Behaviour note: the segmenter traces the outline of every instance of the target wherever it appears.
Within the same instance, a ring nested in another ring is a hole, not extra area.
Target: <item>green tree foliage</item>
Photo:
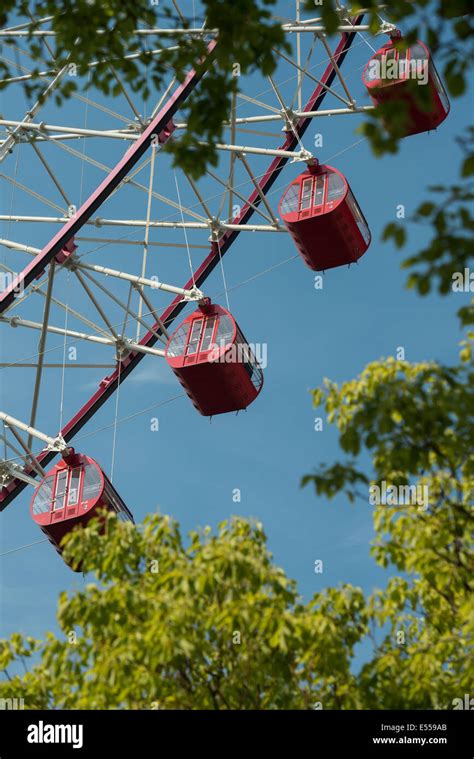
[[[87,584],[83,591],[61,595],[57,612],[62,635],[49,634],[43,643],[16,635],[0,644],[0,667],[10,678],[0,685],[0,698],[24,698],[25,708],[155,709],[308,709],[322,702],[326,709],[357,706],[358,696],[350,666],[354,647],[366,630],[364,599],[360,590],[349,586],[325,591],[305,605],[298,596],[295,584],[272,561],[261,525],[237,518],[220,525],[217,536],[208,529],[191,534],[189,544],[185,547],[177,525],[167,517],[153,515],[138,529],[109,515],[105,536],[100,534],[100,523],[71,534],[65,555],[72,561],[81,561],[83,570],[94,570],[96,582]],[[34,651],[40,658],[27,674],[12,676],[7,672],[13,660],[29,657]]]
[[[369,364],[357,379],[338,385],[328,380],[314,392],[314,404],[325,408],[329,420],[337,426],[341,448],[349,457],[346,462],[323,466],[314,474],[304,478],[304,484],[313,483],[317,494],[331,498],[347,490],[353,498],[355,484],[360,497],[367,502],[369,476],[356,465],[362,454],[369,453],[372,462],[371,487],[394,486],[402,497],[382,498],[374,505],[375,540],[371,553],[380,565],[400,572],[401,576],[392,576],[384,590],[375,592],[368,600],[366,610],[373,633],[378,625],[386,633],[377,643],[372,660],[363,667],[358,682],[366,708],[447,708],[449,701],[472,689],[474,673],[474,558],[473,554],[474,500],[474,369],[470,348],[465,345],[460,366],[449,368],[433,363],[414,364],[390,359]]]
[[[466,136],[460,137],[458,141],[464,155],[460,168],[460,178],[456,184],[449,186],[440,185],[430,186],[431,197],[420,205],[410,219],[411,223],[431,227],[431,236],[424,248],[404,261],[402,265],[404,269],[414,269],[409,276],[407,286],[415,289],[421,295],[427,295],[436,284],[439,294],[445,295],[453,291],[453,283],[457,275],[468,269],[474,259],[474,218],[473,214],[474,188],[474,127],[469,127]],[[384,240],[393,239],[398,248],[403,248],[407,241],[407,226],[393,222],[386,226],[383,236]],[[464,325],[474,323],[474,309],[472,305],[460,309],[458,313]],[[469,291],[474,292],[474,283]]]

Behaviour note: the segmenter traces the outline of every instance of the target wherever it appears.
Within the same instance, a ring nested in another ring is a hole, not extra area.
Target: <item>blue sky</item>
[[[322,462],[333,462],[339,455],[336,432],[325,423],[323,432],[315,432],[310,390],[327,377],[340,382],[356,376],[369,361],[393,354],[402,345],[407,359],[455,362],[461,335],[455,313],[469,296],[454,293],[443,299],[434,294],[422,299],[404,288],[406,276],[400,269],[401,260],[419,249],[429,240],[430,228],[411,228],[408,247],[401,253],[380,240],[382,229],[395,218],[397,205],[404,204],[408,217],[426,195],[426,185],[456,182],[460,152],[454,141],[473,115],[467,97],[453,101],[451,115],[436,133],[415,136],[403,141],[398,155],[375,159],[356,131],[362,116],[314,120],[304,138],[304,146],[313,150],[315,133],[323,134],[323,146],[314,154],[345,173],[370,225],[374,242],[356,267],[333,269],[325,274],[323,290],[314,289],[314,275],[299,258],[282,264],[296,252],[288,235],[241,235],[223,261],[230,306],[249,341],[268,344],[268,361],[263,392],[246,413],[206,418],[199,416],[186,396],[164,403],[182,391],[163,360],[147,357],[120,390],[117,418],[134,417],[117,425],[114,483],[138,521],[157,509],[178,519],[184,533],[200,525],[215,525],[234,514],[252,516],[263,522],[275,560],[297,583],[305,599],[324,587],[349,582],[368,591],[385,583],[387,575],[368,556],[373,524],[370,503],[348,504],[343,497],[329,503],[299,486],[301,477]],[[69,572],[47,542],[0,557],[0,636],[19,631],[40,637],[54,626],[57,597],[61,590],[73,591],[83,585],[82,577]],[[32,492],[29,487],[2,513],[0,523],[0,554],[43,537],[31,520],[28,508]],[[98,460],[110,473],[116,398],[112,399],[79,434],[75,447]],[[1,374],[1,408],[28,419],[27,391],[33,380],[32,370],[2,369]],[[107,371],[69,370],[65,374],[63,421],[69,419]],[[44,381],[39,426],[51,434],[57,433],[60,410],[61,372]],[[77,201],[91,191],[103,175],[90,166],[71,175],[67,157],[51,153],[57,173],[68,182]],[[2,362],[36,353],[38,335],[2,327]],[[359,103],[368,103],[359,77],[371,51],[359,35],[343,69]],[[186,251],[159,251],[156,266],[163,280],[182,284],[188,275]],[[40,246],[58,229],[52,225],[2,225],[1,236]],[[100,254],[106,265],[137,272],[141,251],[109,248]],[[101,215],[144,218],[144,199],[126,201],[118,194]],[[17,178],[28,186],[40,187],[39,169],[21,146]],[[29,201],[2,181],[0,199],[2,207],[28,214]],[[175,199],[174,175],[166,158],[157,168],[155,189]],[[283,189],[303,167],[290,164],[277,181],[270,199],[275,212]],[[104,115],[76,102],[67,115],[100,127]],[[11,96],[0,92],[0,112],[20,114],[25,107],[22,92]],[[99,160],[113,164],[124,147],[106,144],[91,149],[86,149]],[[224,305],[222,273],[217,268],[204,290]],[[62,359],[63,339],[53,336],[48,344],[52,361]],[[53,104],[44,111],[54,123],[72,123]],[[41,300],[21,313],[33,319],[41,315]],[[58,295],[69,299],[71,284],[63,275]],[[13,177],[16,158],[10,156],[3,170]],[[262,83],[252,76],[247,91],[257,92]],[[280,14],[289,16],[293,3],[279,3]],[[88,360],[95,349],[81,346],[81,359]],[[325,572],[315,575],[314,561],[322,558]],[[150,431],[151,418],[159,417],[159,432]],[[197,264],[204,250],[193,250],[193,261]],[[240,504],[232,499],[236,487],[242,492]],[[178,179],[185,203],[188,198],[182,178]],[[2,248],[1,261],[8,261],[11,254]],[[110,107],[126,112],[124,101]],[[191,238],[205,244],[206,235]]]

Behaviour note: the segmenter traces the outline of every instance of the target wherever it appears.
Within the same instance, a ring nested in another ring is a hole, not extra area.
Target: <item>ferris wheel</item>
[[[190,400],[188,412],[210,416],[247,409],[264,390],[263,372],[248,334],[245,338],[226,297],[224,256],[250,239],[264,245],[271,235],[286,235],[289,253],[296,252],[307,267],[316,272],[354,263],[368,250],[372,238],[364,213],[345,176],[336,167],[320,163],[304,137],[310,124],[319,119],[363,115],[382,103],[403,101],[409,106],[405,136],[437,128],[449,113],[449,101],[427,48],[421,42],[402,53],[396,44],[401,32],[382,20],[379,33],[389,41],[370,50],[362,76],[370,104],[357,104],[343,70],[351,48],[357,44],[372,47],[362,35],[370,31],[362,13],[353,18],[340,6],[340,24],[334,41],[326,36],[321,18],[302,19],[298,1],[294,18],[279,19],[293,47],[293,55],[277,51],[278,67],[274,75],[242,77],[225,128],[226,142],[218,143],[219,162],[198,181],[172,168],[167,144],[188,128],[182,109],[212,64],[219,33],[196,25],[174,33],[201,36],[207,43],[207,58],[179,84],[171,71],[163,92],[156,92],[151,113],[139,108],[112,65],[111,72],[121,92],[123,110],[89,89],[57,107],[54,101],[55,87],[70,74],[69,67],[55,68],[49,19],[39,19],[36,34],[44,48],[43,92],[37,101],[24,108],[23,85],[31,79],[32,64],[24,43],[31,20],[0,32],[13,43],[2,57],[18,71],[9,81],[6,101],[12,108],[0,118],[0,178],[4,187],[2,207],[0,324],[2,332],[3,406],[1,412],[0,511],[6,508],[28,485],[35,488],[30,514],[59,552],[62,537],[78,523],[84,524],[103,506],[130,520],[134,518],[105,471],[83,451],[76,450],[75,436],[143,362],[164,362]],[[407,81],[418,66],[426,66],[430,108],[422,109],[413,99]],[[213,302],[205,288],[208,278],[216,270],[222,272],[224,303]],[[43,410],[44,398],[57,395],[59,426]],[[63,418],[65,392],[78,401],[71,419]],[[153,37],[165,30],[138,30],[156,57],[164,51],[152,49]],[[291,163],[301,167],[298,178],[285,181],[284,168]],[[74,379],[76,369],[87,371],[88,381],[77,386]],[[398,65],[396,76],[386,75],[390,63]],[[8,403],[15,390],[14,410]]]

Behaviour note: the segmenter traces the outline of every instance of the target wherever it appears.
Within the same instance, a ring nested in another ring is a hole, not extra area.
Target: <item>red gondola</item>
[[[97,511],[102,508],[116,513],[123,518],[134,521],[131,513],[99,465],[91,457],[75,453],[74,449],[70,448],[68,454],[47,473],[35,491],[31,503],[30,509],[33,520],[38,524],[58,553],[62,556],[61,539],[77,525],[86,525],[92,517],[97,516]],[[80,567],[75,567],[75,571],[80,571]]]
[[[387,103],[405,103],[407,110],[402,136],[408,136],[436,129],[446,118],[450,110],[449,100],[428,48],[420,41],[405,50],[399,50],[395,44],[401,37],[394,37],[372,56],[363,72],[363,81],[375,106]],[[415,91],[415,83],[428,88],[427,97],[423,104],[419,104]]]
[[[209,416],[244,409],[256,399],[263,386],[263,373],[251,349],[231,314],[221,306],[213,304],[206,298],[195,312],[189,315],[171,337],[166,348],[166,359],[198,411],[205,416]]]
[[[371,234],[364,216],[344,176],[334,168],[316,162],[291,183],[281,200],[279,206],[279,213],[290,233],[301,255],[310,269],[320,271],[355,262],[362,256],[370,245]]]

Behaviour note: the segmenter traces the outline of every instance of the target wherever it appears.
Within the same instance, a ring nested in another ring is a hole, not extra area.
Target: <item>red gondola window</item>
[[[112,508],[116,513],[123,521],[127,521],[127,518],[124,513],[117,495],[114,490],[106,480],[105,485],[105,489],[107,500]]]
[[[323,205],[324,201],[325,181],[325,175],[316,176],[316,180],[314,196],[314,204],[313,202],[314,207],[318,207]]]
[[[336,171],[326,174],[321,174],[314,177],[305,178],[302,183],[290,185],[282,201],[280,209],[283,216],[296,211],[304,217],[332,210],[334,205],[344,194],[346,190],[346,185],[342,177]]]
[[[234,333],[234,324],[230,317],[225,314],[220,316],[219,321],[218,328],[216,336],[216,344],[218,348],[222,349],[233,341]]]
[[[382,66],[382,61],[383,57],[381,53],[376,53],[378,54],[374,55],[365,73],[366,79],[370,81],[380,79],[380,73]]]
[[[179,328],[170,342],[168,349],[168,354],[172,357],[177,357],[183,355],[185,350],[189,329],[189,324],[187,324]]]
[[[49,512],[51,510],[51,506],[53,495],[55,476],[52,475],[45,478],[39,488],[34,501],[33,510],[33,514],[37,515]]]
[[[327,200],[326,205],[330,206],[344,194],[345,190],[345,184],[341,177],[336,173],[332,173],[328,175],[328,181]]]
[[[430,57],[429,65],[430,77],[433,82],[444,109],[447,114],[450,108],[449,98],[448,97],[446,91],[436,68],[434,64],[432,59]]]
[[[212,339],[213,338],[216,321],[216,317],[213,316],[205,319],[202,331],[202,337],[200,349],[200,352],[206,352],[210,350],[213,344]]]
[[[347,201],[350,209],[364,240],[366,244],[370,244],[371,236],[368,225],[358,204],[351,190],[348,190]]]
[[[102,487],[102,481],[99,469],[94,464],[86,464],[84,468],[84,472],[82,494],[82,499],[85,501],[89,501],[98,497]]]
[[[388,85],[392,84],[397,81],[401,81],[407,78],[409,74],[410,64],[409,66],[410,50],[404,51],[399,51],[394,46],[382,52],[374,55],[366,71],[365,76],[368,81],[379,81],[383,84]]]
[[[217,345],[222,347],[232,340],[234,332],[233,324],[230,318],[225,315],[218,317],[211,316],[193,320],[191,323],[191,330],[188,323],[178,330],[169,345],[168,354],[172,357],[177,357],[186,354],[187,356],[210,351]],[[216,322],[218,326],[216,330]]]
[[[57,475],[56,484],[55,495],[53,503],[53,510],[59,510],[64,508],[67,489],[68,474],[68,470],[66,469],[61,471]]]
[[[71,471],[70,476],[70,480],[68,494],[68,506],[72,506],[77,505],[80,499],[80,493],[81,471],[82,471],[81,467],[76,467]]]
[[[282,215],[294,212],[298,210],[299,192],[299,182],[294,184],[290,185],[285,195],[281,205],[281,211]]]
[[[309,209],[311,206],[312,193],[313,181],[313,177],[305,179],[302,185],[301,201],[300,208],[301,211]]]
[[[186,355],[191,355],[198,352],[198,347],[200,339],[201,332],[201,328],[204,322],[204,319],[197,319],[193,321],[190,336],[186,351]]]
[[[398,51],[394,48],[391,48],[383,54],[381,62],[381,67],[378,78],[383,82],[390,84],[401,78],[398,71],[396,76],[395,74],[397,64],[396,63],[398,55]]]
[[[260,390],[263,383],[263,373],[261,368],[258,363],[256,358],[248,343],[238,328],[237,333],[236,343],[241,346],[241,355],[244,360],[243,361],[244,366],[250,378],[252,383],[257,390]]]
[[[419,83],[428,84],[428,54],[426,49],[421,44],[417,43],[415,45],[411,46],[407,52],[407,58],[409,58],[409,62],[407,68],[409,72],[409,76],[414,79],[416,77]]]
[[[400,51],[394,48],[390,48],[386,54],[386,78],[392,82],[395,81],[401,81],[409,77],[409,71],[410,67],[409,62],[410,55],[409,50],[405,51]]]

